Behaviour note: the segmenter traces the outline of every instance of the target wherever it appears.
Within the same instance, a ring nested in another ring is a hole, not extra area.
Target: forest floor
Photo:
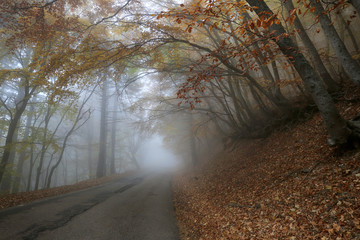
[[[51,188],[47,189],[43,189],[35,191],[27,192],[16,193],[0,196],[0,210],[2,209],[20,205],[24,204],[38,200],[47,198],[80,190],[96,186],[121,178],[128,176],[132,172],[127,172],[125,173],[112,175],[96,179],[85,180],[75,184]]]
[[[360,239],[360,152],[356,150],[343,151],[327,145],[327,135],[320,116],[317,112],[307,120],[274,132],[269,137],[262,139],[240,141],[235,149],[224,151],[214,156],[212,160],[203,160],[198,168],[190,172],[178,174],[174,179],[174,201],[182,239],[210,240],[217,239]],[[353,101],[344,100],[339,101],[337,105],[343,116],[347,119],[351,119],[360,112],[359,89],[355,87],[346,98]]]

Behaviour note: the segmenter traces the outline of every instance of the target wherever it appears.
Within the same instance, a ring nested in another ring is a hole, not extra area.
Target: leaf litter
[[[176,212],[182,239],[287,239],[360,239],[360,152],[356,150],[343,151],[327,145],[327,135],[320,116],[317,112],[310,119],[299,123],[287,130],[277,130],[270,136],[263,139],[249,140],[241,140],[233,151],[223,151],[211,161],[204,160],[200,166],[194,170],[179,174],[174,177],[174,200]],[[337,105],[339,110],[346,119],[350,119],[360,113],[360,101],[354,101],[340,100]],[[351,99],[359,99],[358,87],[352,93]]]
[[[52,197],[88,188],[100,185],[121,178],[128,176],[132,172],[127,172],[125,173],[112,175],[96,179],[85,180],[75,184],[56,187],[47,189],[43,189],[35,191],[16,193],[0,196],[0,210],[6,208],[12,207],[24,204],[38,200]]]

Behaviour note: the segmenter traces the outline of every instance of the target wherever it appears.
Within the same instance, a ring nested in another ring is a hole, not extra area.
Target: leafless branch
[[[7,105],[6,106],[6,102],[8,98],[4,101],[0,96],[0,101],[3,105],[5,109],[9,112],[10,118],[13,119],[13,115],[11,111]]]
[[[132,0],[128,0],[124,5],[117,9],[115,13],[107,17],[105,17],[95,23],[88,26],[85,30],[85,31],[94,26],[98,25],[103,22],[116,16],[128,5],[129,5]]]

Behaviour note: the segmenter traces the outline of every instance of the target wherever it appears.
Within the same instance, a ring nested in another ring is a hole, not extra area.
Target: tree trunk
[[[269,27],[269,31],[274,33],[274,37],[281,36],[277,42],[276,42],[282,52],[285,56],[292,57],[294,66],[301,77],[307,89],[310,93],[319,110],[324,121],[328,132],[330,136],[329,143],[334,144],[343,144],[347,142],[351,132],[347,127],[347,123],[340,115],[331,97],[324,87],[318,75],[294,43],[289,37],[286,37],[286,32],[282,25],[278,24],[274,24]],[[259,17],[263,15],[266,19],[267,13],[274,14],[264,1],[252,0],[246,0],[252,6]]]
[[[35,187],[34,190],[38,190],[40,181],[40,178],[42,171],[45,155],[47,149],[49,144],[47,141],[48,141],[47,136],[48,126],[51,116],[51,108],[49,104],[47,110],[45,117],[45,121],[43,137],[43,141],[41,151],[39,164],[37,168],[36,175]]]
[[[227,118],[227,121],[233,130],[236,131],[239,129],[238,122],[236,121],[229,108],[226,101],[224,100],[226,97],[227,96],[220,97],[216,94],[214,88],[213,89],[214,85],[211,81],[210,84],[210,86],[208,88],[213,95],[214,97],[221,106],[223,111],[225,111],[225,114]]]
[[[237,98],[236,95],[233,85],[233,80],[231,76],[229,74],[227,81],[228,86],[231,99],[232,99],[234,108],[238,122],[240,123],[243,122],[247,122],[248,119],[245,120],[244,117],[244,115],[239,103],[240,103]]]
[[[247,94],[248,95],[246,90],[244,90],[244,88],[240,86],[240,79],[234,77],[233,80],[234,78],[235,87],[238,98],[241,103],[242,108],[243,106],[243,111],[245,111],[248,118],[249,119],[252,121],[256,119],[256,117],[253,111],[253,109],[251,109],[249,102],[246,98]]]
[[[14,116],[13,117],[10,122],[4,148],[4,150],[0,165],[0,183],[1,183],[5,170],[6,167],[9,161],[11,152],[12,152],[14,147],[13,145],[14,141],[13,137],[15,132],[17,128],[17,126],[30,98],[32,93],[36,89],[33,89],[30,94],[29,87],[25,86],[20,88],[19,93],[22,96],[20,101],[16,103],[16,107]],[[25,92],[20,92],[23,90]]]
[[[32,105],[31,104],[29,114],[26,121],[26,125],[25,127],[23,141],[25,145],[20,154],[16,170],[17,174],[14,180],[13,191],[14,193],[19,192],[21,179],[22,179],[23,171],[23,166],[25,161],[28,156],[27,152],[28,150],[28,145],[30,130],[31,125],[34,112],[34,106]]]
[[[84,117],[88,112],[90,117],[90,110],[83,112],[83,109],[85,105],[92,95],[96,87],[95,85],[95,87],[92,91],[82,103],[78,109],[77,115],[71,128],[67,133],[64,138],[61,149],[59,157],[55,164],[51,169],[47,180],[46,187],[46,188],[50,188],[53,174],[59,165],[62,161],[67,143],[68,140],[73,133],[75,131],[83,125],[89,118],[85,119],[80,125],[79,123]]]
[[[102,91],[101,104],[101,111],[100,132],[100,144],[98,161],[96,177],[98,178],[102,177],[106,175],[106,155],[107,135],[107,109],[108,101],[107,92],[108,84],[106,79],[104,83]]]
[[[78,183],[79,179],[79,169],[77,168],[79,168],[78,164],[79,166],[78,160],[79,162],[78,151],[76,151],[75,154],[75,183]]]
[[[275,98],[280,106],[281,107],[286,109],[284,110],[289,110],[290,106],[291,107],[289,102],[287,98],[282,94],[280,86],[280,80],[281,82],[280,76],[276,62],[275,58],[271,63],[271,64],[273,71],[274,77],[273,84],[271,87],[272,93]]]
[[[43,183],[44,182],[43,188],[46,188],[46,185],[48,181],[50,167],[52,163],[54,156],[55,153],[52,153],[46,169],[45,181],[44,179]]]
[[[12,150],[9,157],[8,163],[3,179],[1,183],[0,189],[1,193],[9,194],[11,191],[11,187],[13,174],[13,170],[16,153],[18,142],[18,131],[19,125],[18,123],[17,129],[14,134],[13,139],[13,143]]]
[[[117,114],[117,100],[116,96],[114,96],[113,107],[112,123],[111,140],[111,147],[110,166],[110,174],[116,174],[115,161],[116,136],[117,130],[116,132]]]
[[[349,0],[349,1],[353,6],[356,10],[359,17],[360,15],[360,1],[358,0]]]
[[[348,25],[344,18],[342,14],[340,13],[336,15],[339,17],[340,21],[343,26],[347,31],[349,35],[351,41],[355,51],[357,52],[355,53],[359,53],[360,52],[358,44],[352,30],[351,29],[349,23]]]
[[[46,185],[46,188],[50,188],[53,174],[54,174],[54,172],[61,162],[62,161],[65,150],[67,143],[68,138],[69,138],[72,133],[72,130],[70,130],[65,137],[63,142],[59,157],[57,161],[54,166],[53,165],[50,171]],[[66,181],[66,178],[65,179]]]
[[[30,158],[29,171],[27,183],[26,192],[29,192],[31,189],[31,185],[33,184],[31,184],[33,168],[35,163],[34,156],[34,144],[32,144],[30,148]]]
[[[87,142],[88,148],[87,146],[88,160],[88,173],[89,179],[93,178],[94,174],[93,176],[93,133],[91,129],[88,129]]]
[[[311,1],[311,5],[315,8],[315,13],[318,17],[322,28],[325,34],[329,40],[332,46],[345,71],[353,82],[359,85],[360,83],[360,67],[348,51],[344,43],[341,39],[336,30],[333,26],[328,16],[324,13],[324,9],[321,3],[316,0]]]
[[[231,122],[223,116],[217,113],[217,112],[211,102],[211,101],[208,100],[208,98],[204,97],[203,100],[208,106],[209,110],[208,111],[211,115],[211,119],[212,119],[218,131],[222,133],[222,135],[226,135],[227,130],[232,129],[233,127]],[[220,124],[218,120],[222,121],[221,122],[221,124]],[[200,93],[202,94],[203,97],[204,95],[204,93]],[[223,129],[225,128],[226,130]]]
[[[296,17],[294,20],[294,27],[301,31],[298,32],[298,33],[301,39],[311,56],[314,63],[315,67],[319,73],[320,76],[328,88],[329,92],[334,92],[338,91],[340,87],[338,83],[334,80],[327,70],[321,59],[321,58],[316,48],[306,32],[299,18],[295,12]],[[285,6],[288,12],[295,8],[294,7],[292,0],[286,0],[288,1],[284,1]]]

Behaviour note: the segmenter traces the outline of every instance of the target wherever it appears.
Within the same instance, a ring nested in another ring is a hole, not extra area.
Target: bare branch
[[[117,10],[115,13],[107,17],[105,17],[93,24],[92,24],[85,29],[85,31],[94,26],[98,25],[103,22],[116,16],[128,5],[129,5],[129,3],[133,0],[128,0],[125,4],[118,9]]]
[[[7,102],[8,98],[4,101],[0,96],[0,101],[3,105],[5,109],[9,112],[10,118],[13,119],[13,115],[11,111],[11,109],[9,109],[9,108],[6,104],[6,100]]]

